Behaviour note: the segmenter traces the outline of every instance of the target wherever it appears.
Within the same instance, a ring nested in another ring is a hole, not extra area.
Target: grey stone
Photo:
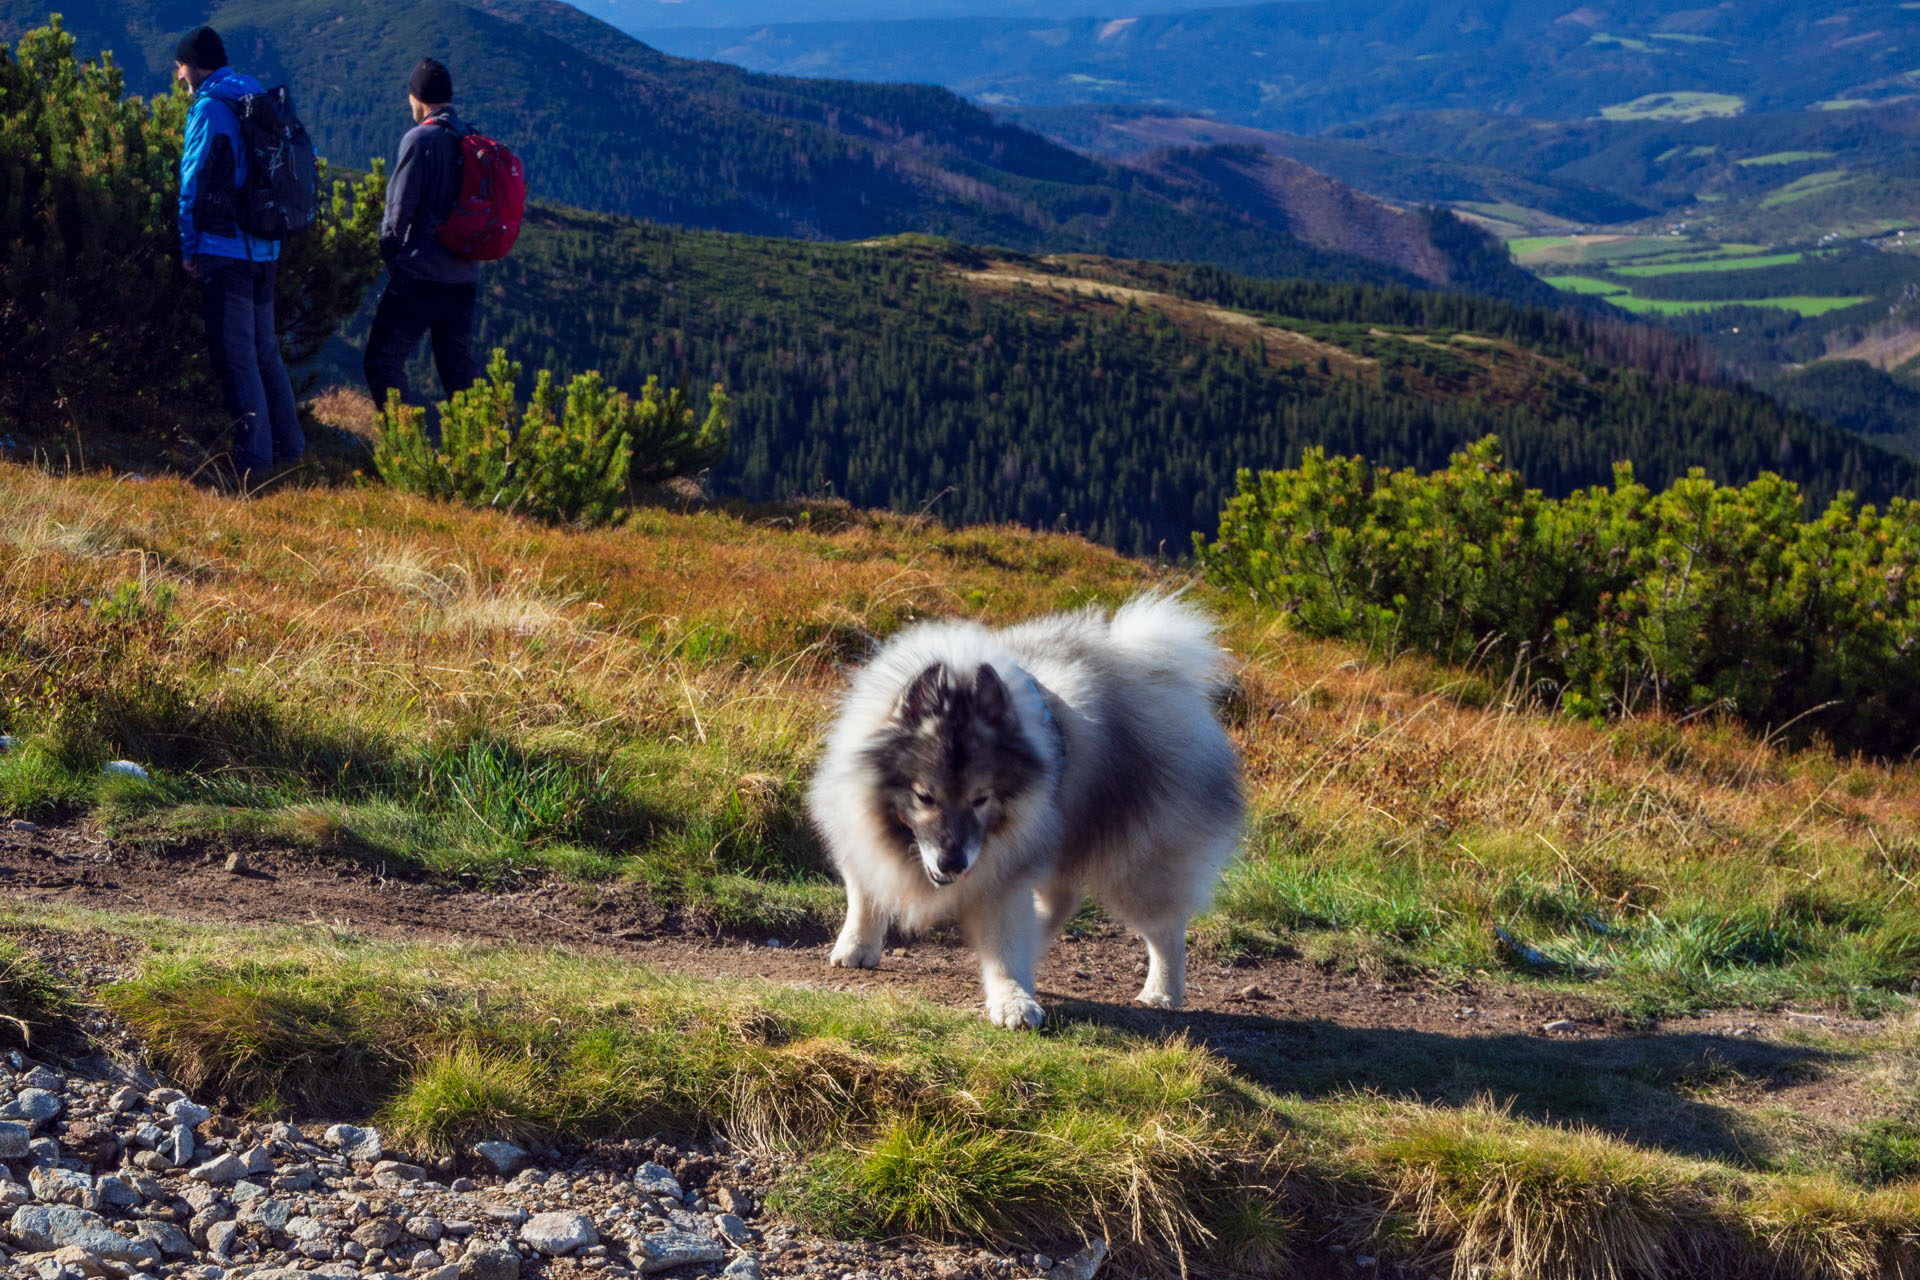
[[[675,1229],[651,1233],[638,1240],[641,1256],[637,1258],[642,1272],[649,1273],[686,1265],[707,1264],[719,1261],[725,1256],[725,1250],[718,1240],[705,1235]]]
[[[9,1120],[0,1122],[0,1160],[11,1160],[25,1158],[28,1154],[32,1135],[30,1127],[23,1123]]]
[[[149,1148],[156,1148],[167,1135],[167,1131],[152,1123],[148,1122],[140,1125],[133,1133],[133,1141],[139,1145]]]
[[[733,1213],[722,1213],[715,1216],[715,1224],[723,1234],[736,1244],[744,1243],[751,1239],[751,1230],[743,1219]]]
[[[229,1152],[191,1170],[188,1175],[192,1179],[211,1184],[220,1184],[237,1182],[248,1172],[243,1162]]]
[[[346,1124],[336,1124],[325,1130],[325,1138],[327,1142],[337,1148],[342,1156],[350,1161],[372,1163],[380,1160],[383,1152],[382,1139],[377,1129],[372,1127],[364,1128]]]
[[[571,1212],[548,1212],[533,1215],[520,1229],[520,1238],[537,1251],[548,1256],[562,1256],[576,1249],[598,1243],[599,1235],[592,1222],[582,1214]]]
[[[144,780],[149,776],[147,770],[138,763],[123,759],[108,762],[102,766],[102,772],[108,775],[126,777]]]
[[[100,1207],[101,1198],[90,1175],[55,1166],[51,1167],[36,1167],[30,1170],[28,1183],[36,1200],[44,1204],[69,1204],[92,1210]]]
[[[426,1273],[420,1280],[459,1280],[460,1270],[458,1262],[448,1262]]]
[[[58,1165],[62,1158],[61,1148],[55,1139],[48,1137],[35,1138],[29,1145],[28,1160],[35,1167],[50,1168]]]
[[[518,1280],[521,1270],[521,1259],[515,1251],[495,1243],[475,1241],[468,1245],[459,1262],[459,1280]]]
[[[531,1158],[530,1153],[513,1143],[505,1141],[483,1141],[473,1146],[473,1153],[498,1175],[509,1176],[524,1168]]]
[[[106,1176],[98,1179],[95,1184],[103,1203],[116,1208],[130,1208],[143,1203],[143,1197],[137,1190],[117,1176]]]
[[[267,1197],[271,1194],[266,1187],[253,1181],[243,1179],[234,1183],[230,1194],[236,1204],[244,1205]]]
[[[208,1243],[212,1229],[217,1224],[228,1219],[228,1215],[222,1206],[216,1204],[203,1207],[194,1212],[187,1225],[186,1229],[190,1237],[203,1245]]]
[[[198,1146],[193,1130],[188,1126],[176,1124],[158,1146],[157,1150],[176,1166],[185,1166],[193,1160]]]
[[[65,1086],[65,1078],[58,1072],[44,1065],[37,1065],[25,1073],[21,1080],[22,1086],[58,1093]]]
[[[44,1089],[28,1088],[22,1090],[15,1099],[0,1110],[0,1117],[22,1119],[36,1125],[57,1116],[63,1108],[63,1103],[57,1095]]]
[[[373,1173],[377,1179],[385,1179],[405,1183],[418,1182],[425,1179],[426,1171],[418,1166],[395,1160],[381,1160],[374,1166]]]
[[[1075,1254],[1058,1262],[1048,1273],[1049,1280],[1091,1280],[1100,1269],[1106,1258],[1108,1247],[1104,1239],[1096,1239]]]
[[[440,1253],[432,1249],[422,1249],[414,1253],[409,1260],[409,1269],[416,1272],[425,1271],[443,1265],[445,1260]]]
[[[287,1235],[297,1240],[307,1241],[316,1240],[325,1233],[325,1226],[313,1217],[304,1215],[290,1217],[283,1229]]]
[[[144,1220],[136,1224],[136,1232],[139,1238],[151,1244],[167,1257],[188,1257],[193,1253],[194,1247],[190,1238],[174,1224],[155,1220]]]
[[[729,1262],[724,1269],[723,1274],[736,1280],[763,1280],[758,1254],[747,1252],[739,1255]]]
[[[167,1115],[177,1124],[183,1124],[191,1128],[197,1128],[211,1118],[212,1113],[210,1109],[183,1097],[172,1102],[166,1109]]]
[[[112,1231],[98,1214],[68,1206],[29,1205],[17,1209],[9,1223],[10,1236],[23,1248],[34,1251],[48,1251],[68,1247],[78,1247],[112,1261],[156,1266],[160,1260],[159,1250],[147,1242],[130,1240]]]
[[[285,1201],[274,1198],[268,1198],[258,1202],[254,1212],[256,1219],[273,1232],[285,1232],[292,1217],[291,1206]]]
[[[139,1090],[130,1085],[125,1085],[114,1091],[107,1100],[108,1109],[117,1114],[128,1114],[139,1106],[142,1100]]]
[[[401,1225],[389,1218],[373,1218],[355,1227],[351,1233],[352,1239],[368,1249],[376,1248],[385,1249],[400,1239],[403,1234]]]
[[[273,1171],[273,1163],[271,1153],[265,1145],[256,1145],[248,1150],[241,1158],[248,1174],[255,1175],[267,1175]]]
[[[0,1209],[10,1209],[32,1201],[32,1194],[26,1186],[0,1177]]]
[[[186,1096],[182,1091],[170,1088],[161,1088],[150,1091],[146,1096],[147,1105],[156,1110],[163,1111],[175,1101],[182,1099]]]
[[[438,1218],[424,1214],[407,1218],[402,1225],[407,1235],[431,1242],[437,1242],[446,1232],[445,1226]]]
[[[642,1165],[635,1171],[634,1180],[638,1188],[651,1194],[668,1196],[675,1200],[681,1200],[684,1194],[679,1182],[671,1172],[658,1164],[649,1162]]]

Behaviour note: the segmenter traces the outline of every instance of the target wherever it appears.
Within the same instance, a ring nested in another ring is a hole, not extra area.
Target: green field
[[[1574,243],[1574,238],[1569,236],[1535,236],[1531,237],[1518,237],[1508,241],[1507,246],[1512,256],[1517,259],[1533,253]]]
[[[1791,164],[1830,157],[1833,153],[1829,151],[1799,150],[1790,150],[1736,160],[1735,164],[1740,167],[1774,166]]]
[[[1618,121],[1663,120],[1690,122],[1713,117],[1733,117],[1742,114],[1745,109],[1745,99],[1737,95],[1690,91],[1644,95],[1631,101],[1601,108],[1601,118]]]
[[[1754,299],[1735,299],[1692,301],[1642,298],[1627,294],[1609,296],[1608,301],[1629,311],[1652,314],[1684,314],[1730,307],[1772,308],[1791,311],[1807,317],[1816,317],[1871,300],[1867,296],[1839,297],[1794,296]]]
[[[1525,265],[1537,266],[1552,263],[1599,265],[1630,259],[1654,260],[1680,256],[1691,258],[1735,248],[1742,253],[1758,252],[1762,245],[1716,246],[1708,242],[1669,236],[1595,237],[1564,236],[1523,238],[1508,241],[1510,252]]]
[[[1651,277],[1702,272],[1742,270],[1793,264],[1802,261],[1806,255],[1800,252],[1753,256],[1726,257],[1641,264],[1616,268],[1617,275],[1633,277]]]
[[[1850,171],[1843,169],[1817,172],[1807,175],[1778,189],[1762,199],[1761,208],[1774,208],[1835,189],[1852,180]]]
[[[1624,294],[1628,292],[1626,288],[1616,283],[1586,276],[1569,275],[1543,277],[1545,282],[1562,291],[1580,294],[1607,296]]]

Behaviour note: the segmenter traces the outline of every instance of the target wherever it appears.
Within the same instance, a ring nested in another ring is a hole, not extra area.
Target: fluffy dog
[[[1177,598],[1154,594],[1133,600],[1109,617],[1097,610],[1058,615],[997,632],[963,620],[921,624],[898,635],[854,678],[810,789],[809,812],[846,884],[849,911],[828,963],[857,969],[876,966],[890,924],[916,933],[938,923],[956,923],[980,959],[988,1017],[1002,1028],[1035,1027],[1045,1016],[1034,995],[1034,965],[1087,892],[1145,940],[1150,964],[1139,1002],[1173,1008],[1184,999],[1186,924],[1205,903],[1237,843],[1244,815],[1237,756],[1212,711],[1226,667],[1207,616]]]

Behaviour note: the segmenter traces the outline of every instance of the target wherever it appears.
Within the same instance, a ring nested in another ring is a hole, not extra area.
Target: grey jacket
[[[449,284],[473,284],[479,280],[479,264],[456,256],[437,239],[437,229],[451,212],[459,193],[462,156],[457,118],[451,106],[439,109],[404,135],[387,191],[381,243],[381,253],[392,276]]]

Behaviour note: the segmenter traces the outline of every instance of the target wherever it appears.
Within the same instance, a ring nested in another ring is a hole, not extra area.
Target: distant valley
[[[1920,437],[1910,394],[1920,381],[1920,8],[1843,0],[1683,8],[1641,0],[1583,5],[1525,0],[1509,5],[1302,2],[1132,16],[755,23],[728,30],[652,32],[660,47],[770,71],[939,82],[1068,147],[1166,179],[1204,180],[1251,211],[1270,203],[1272,179],[1298,165],[1399,207],[1442,205],[1494,232],[1568,305],[1605,305],[1706,338],[1728,366],[1801,405],[1911,447]],[[1863,361],[1841,374],[1801,370],[1831,359]]]

